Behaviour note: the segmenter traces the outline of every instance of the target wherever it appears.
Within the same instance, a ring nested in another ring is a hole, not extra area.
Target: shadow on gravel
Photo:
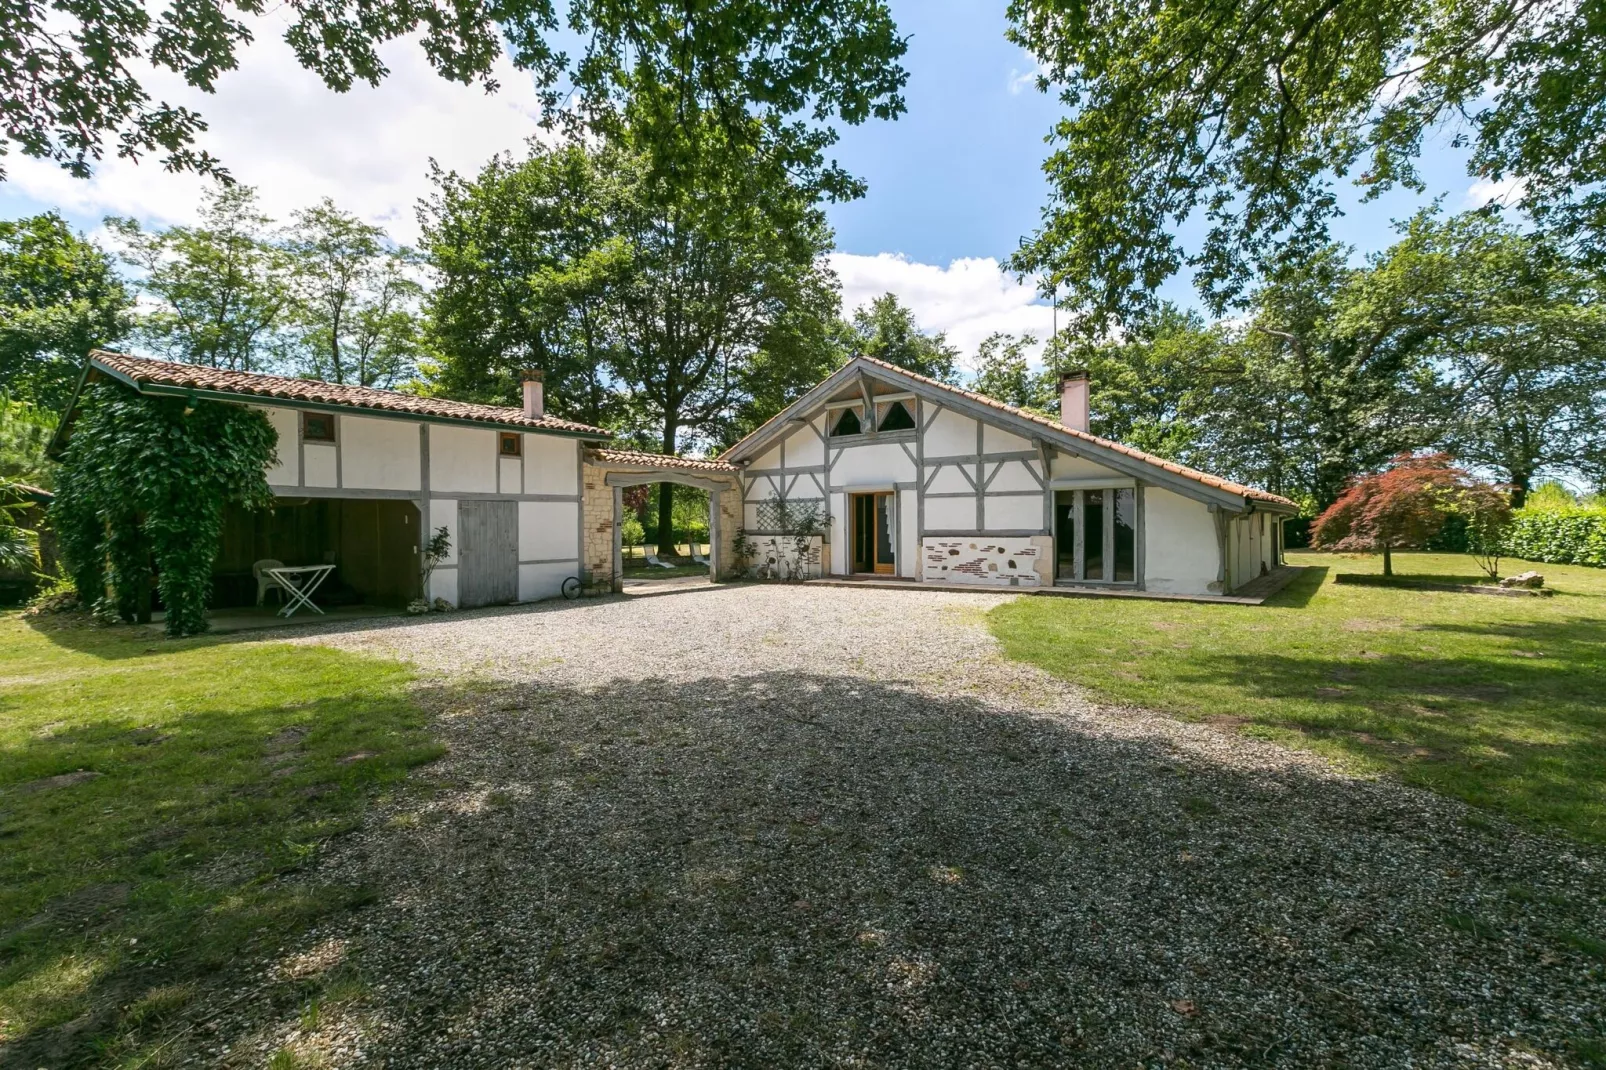
[[[364,1060],[386,1066],[1132,1065],[1176,1058],[1188,1065],[1425,1065],[1496,1060],[1529,1050],[1563,1065],[1586,1065],[1605,1031],[1598,946],[1606,884],[1598,854],[1466,820],[1459,805],[1396,787],[1279,769],[1239,768],[1188,757],[1160,743],[1099,737],[1062,720],[846,678],[777,673],[734,679],[630,682],[586,692],[529,686],[455,696],[438,725],[453,753],[421,776],[447,779],[427,805],[393,812],[294,881],[377,890],[378,900],[285,952],[284,963],[315,962],[203,1035],[242,1064],[260,1065],[275,1049],[349,1062],[319,1045],[359,1026]],[[343,998],[317,997],[319,970],[339,977]]]

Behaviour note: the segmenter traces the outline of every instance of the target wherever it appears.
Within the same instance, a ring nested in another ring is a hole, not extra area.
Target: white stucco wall
[[[973,481],[975,475],[975,465],[962,467],[956,464],[926,467],[926,473],[931,479],[929,486],[924,487],[927,494],[957,493],[974,494]],[[966,478],[967,471],[970,477]]]
[[[576,572],[580,555],[579,544],[579,502],[519,502],[518,510],[519,558],[520,562],[563,560],[573,560],[577,565],[568,575]]]
[[[820,465],[825,462],[825,453],[824,444],[818,434],[807,423],[785,438],[785,461],[787,469]],[[821,421],[815,420],[817,426]]]
[[[829,525],[830,541],[833,549],[829,556],[829,565],[833,574],[844,575],[851,566],[850,561],[851,553],[848,547],[846,494],[840,493],[832,493],[829,498],[830,521]]]
[[[983,439],[984,452],[993,453],[1026,451],[1034,449],[1033,443],[1025,438],[984,422]]]
[[[292,409],[263,407],[263,411],[277,434],[277,453],[278,463],[267,468],[267,479],[270,485],[295,486],[299,484],[299,413]]]
[[[1217,581],[1219,556],[1213,519],[1205,504],[1167,490],[1151,486],[1144,489],[1144,523],[1145,585],[1148,590],[1166,593],[1203,595],[1221,592],[1210,589]]]
[[[519,565],[518,596],[519,601],[535,601],[560,595],[562,582],[570,576],[578,575],[580,570],[578,560],[571,563],[549,564],[523,564]]]
[[[431,575],[428,595],[431,599],[442,598],[455,607],[458,600],[457,592],[458,588],[456,568],[438,568]]]
[[[976,433],[977,421],[945,409],[939,411],[924,434],[924,451],[926,457],[964,456],[976,454]]]
[[[448,555],[440,564],[446,566],[455,566],[458,562],[458,542],[457,501],[453,499],[432,499],[429,504],[429,537],[433,537],[434,533],[442,527],[446,527],[451,544]]]
[[[302,450],[305,468],[304,477],[304,485],[310,487],[333,488],[338,486],[338,451],[336,445],[305,443]]]
[[[531,494],[574,495],[579,493],[578,457],[579,443],[573,439],[547,435],[525,434],[524,439],[524,493]]]
[[[987,465],[987,470],[991,480],[987,485],[988,493],[996,493],[1014,491],[1042,492],[1042,485],[1035,476],[1041,472],[1038,462],[1027,460],[1011,460],[1002,462],[992,462]]]
[[[341,415],[338,422],[337,434],[340,440],[341,486],[348,489],[369,489],[415,491],[421,488],[421,447],[419,423],[411,421],[367,418]]]
[[[831,468],[830,481],[833,487],[874,486],[886,485],[898,482],[912,482],[916,477],[915,466],[901,445],[893,442],[879,444],[850,446],[842,449],[841,456]]]
[[[1002,496],[989,493],[986,497],[984,508],[984,522],[986,531],[1027,530],[1042,530],[1044,523],[1044,500],[1041,493],[1028,496],[1016,495]]]
[[[781,455],[780,444],[778,443],[772,448],[753,460],[749,467],[753,469],[766,470],[781,468]]]
[[[919,555],[920,541],[918,529],[918,497],[915,489],[904,489],[897,495],[898,509],[897,535],[898,541],[896,549],[898,576],[915,579],[919,573]]]
[[[1051,453],[1050,465],[1052,478],[1059,479],[1110,478],[1124,478],[1121,473],[1083,458],[1060,452]]]
[[[429,427],[430,483],[432,491],[496,493],[497,489],[497,432],[472,428],[464,428],[432,423]]]
[[[967,532],[976,530],[976,507],[974,497],[952,498],[934,498],[928,497],[925,502],[925,526],[928,531],[962,531]]]

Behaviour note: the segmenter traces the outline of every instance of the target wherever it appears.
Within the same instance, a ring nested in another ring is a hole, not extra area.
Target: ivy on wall
[[[111,607],[124,621],[149,620],[153,583],[166,609],[166,632],[174,637],[205,632],[212,566],[220,545],[225,505],[266,508],[273,498],[264,473],[275,460],[276,434],[266,416],[258,410],[220,402],[140,395],[116,383],[100,382],[86,387],[60,467],[51,514],[64,563],[84,604]]]

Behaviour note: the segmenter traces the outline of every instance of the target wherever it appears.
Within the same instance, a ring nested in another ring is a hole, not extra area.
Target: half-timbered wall
[[[334,443],[305,440],[301,412],[283,407],[262,407],[278,435],[277,462],[266,471],[273,492],[281,498],[396,499],[411,501],[418,510],[420,545],[444,526],[452,540],[451,554],[435,569],[427,595],[458,603],[459,504],[466,500],[509,500],[517,502],[517,597],[524,601],[557,595],[562,580],[581,571],[581,458],[579,441],[569,437],[519,432],[519,455],[504,455],[498,430],[453,425],[406,418],[331,414],[335,427]],[[359,546],[345,546],[343,554],[358,554]]]

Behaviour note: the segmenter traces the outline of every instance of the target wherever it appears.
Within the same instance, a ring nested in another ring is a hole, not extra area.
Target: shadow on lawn
[[[1105,737],[1027,709],[1001,711],[962,697],[935,698],[859,678],[776,672],[740,678],[616,682],[588,691],[528,685],[440,699],[451,758],[429,774],[449,781],[440,793],[349,840],[291,883],[315,900],[324,888],[373,887],[380,901],[284,949],[278,968],[313,961],[317,968],[273,985],[250,963],[206,1044],[233,1044],[239,1065],[258,1064],[281,1043],[315,1056],[318,1026],[360,1028],[365,1057],[388,1066],[511,1065],[1129,1064],[1171,1054],[1203,1063],[1297,1064],[1452,1060],[1447,1037],[1500,1053],[1519,1045],[1567,1059],[1570,1044],[1606,1034],[1598,993],[1578,978],[1591,961],[1569,935],[1605,924],[1606,870],[1560,857],[1554,843],[1467,825],[1457,804],[1279,764],[1240,769],[1194,757],[1157,740]],[[347,998],[319,995],[333,977]]]
[[[120,719],[46,731],[0,750],[0,1066],[111,1066],[144,1050],[224,973],[373,896],[359,886],[299,887],[285,880],[356,824],[366,799],[441,752],[423,731],[424,715],[399,689],[307,703],[256,706],[250,694],[231,695],[225,707],[187,713],[144,728]],[[363,670],[361,659],[349,658],[354,673]]]
[[[1290,608],[1302,608],[1308,605],[1326,581],[1329,570],[1328,566],[1301,566],[1302,572],[1290,584],[1267,600],[1266,605]]]
[[[1183,684],[1233,688],[1265,702],[1244,709],[1258,723],[1294,729],[1362,758],[1392,764],[1405,778],[1474,802],[1556,824],[1597,842],[1606,837],[1606,620],[1574,619],[1478,624],[1443,622],[1418,624],[1420,633],[1498,637],[1511,641],[1475,656],[1376,652],[1353,658],[1266,654],[1195,654],[1177,676]]]

